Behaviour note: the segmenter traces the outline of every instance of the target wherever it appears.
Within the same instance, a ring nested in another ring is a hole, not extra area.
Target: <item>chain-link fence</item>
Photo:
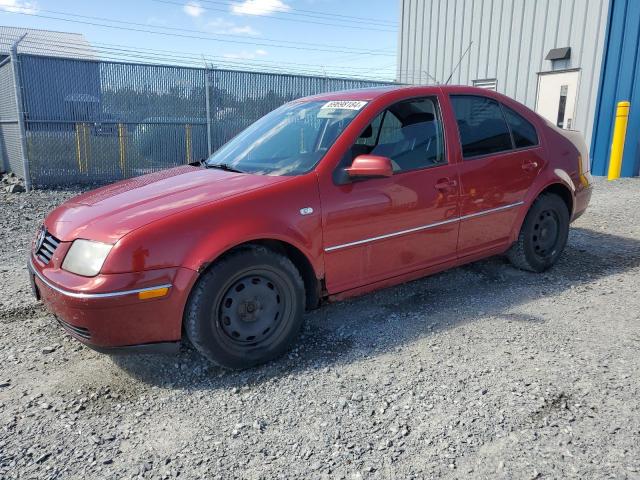
[[[19,55],[17,59],[25,122],[26,155],[33,186],[44,186],[107,182],[138,175],[204,158],[244,128],[271,110],[295,98],[330,91],[383,85],[383,82],[254,72],[96,61],[26,55]],[[5,91],[4,76],[0,66],[0,90]]]

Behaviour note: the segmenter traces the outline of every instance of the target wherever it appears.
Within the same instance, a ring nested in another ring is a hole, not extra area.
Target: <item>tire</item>
[[[234,369],[244,369],[269,361],[285,353],[293,343],[300,332],[305,304],[304,284],[299,272],[288,258],[261,246],[251,246],[236,251],[222,258],[203,274],[194,287],[189,298],[185,312],[184,324],[186,333],[190,341],[201,354],[219,366]]]
[[[565,247],[568,237],[570,218],[568,209],[561,197],[551,193],[543,193],[534,201],[525,218],[517,240],[507,253],[507,257],[514,266],[520,269],[533,272],[542,272],[547,270],[555,264]]]

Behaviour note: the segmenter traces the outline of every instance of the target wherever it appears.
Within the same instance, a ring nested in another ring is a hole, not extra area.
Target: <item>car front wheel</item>
[[[557,195],[550,193],[543,193],[534,202],[526,216],[517,240],[507,253],[510,262],[518,268],[534,272],[542,272],[548,269],[556,263],[566,244],[568,236],[570,214],[564,201]]]
[[[200,353],[220,366],[236,369],[246,368],[266,362],[283,354],[295,340],[301,329],[305,298],[303,281],[297,269],[288,258],[261,246],[250,246],[231,253],[219,260],[199,279],[192,292],[185,313],[185,328],[188,338]]]

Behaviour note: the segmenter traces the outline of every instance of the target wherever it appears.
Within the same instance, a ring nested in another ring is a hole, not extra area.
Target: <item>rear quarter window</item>
[[[534,126],[524,118],[513,110],[503,105],[505,117],[510,127],[514,142],[516,148],[523,148],[538,145],[538,137]]]

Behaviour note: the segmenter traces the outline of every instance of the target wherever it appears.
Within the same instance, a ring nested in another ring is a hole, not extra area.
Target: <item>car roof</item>
[[[426,86],[390,85],[388,86],[381,86],[366,88],[345,90],[323,93],[303,98],[306,100],[352,100],[371,101],[386,94],[402,90],[419,90],[423,92]],[[426,88],[433,89],[434,93],[439,88],[436,86],[430,86]]]
[[[401,92],[407,96],[436,94],[443,90],[446,93],[476,93],[491,96],[494,92],[488,93],[488,90],[480,88],[463,85],[395,85],[391,84],[387,86],[379,86],[367,88],[345,90],[323,93],[306,97],[300,100],[308,101],[313,100],[329,101],[334,100],[348,100],[371,101],[388,94]]]

